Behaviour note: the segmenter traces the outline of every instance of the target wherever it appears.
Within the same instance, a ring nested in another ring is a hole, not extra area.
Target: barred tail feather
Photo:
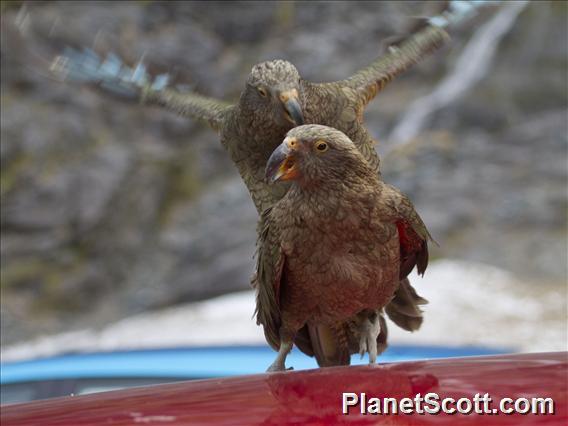
[[[408,331],[415,331],[419,329],[423,321],[423,313],[419,306],[429,303],[426,299],[420,297],[412,286],[407,278],[400,281],[400,285],[396,292],[394,297],[389,304],[385,307],[385,311],[389,318],[398,326]]]
[[[346,336],[341,337],[337,335],[338,330],[334,330],[326,325],[312,325],[308,324],[307,326],[310,338],[312,344],[313,352],[320,367],[336,366],[341,365],[350,365],[350,353],[348,344],[346,340]]]

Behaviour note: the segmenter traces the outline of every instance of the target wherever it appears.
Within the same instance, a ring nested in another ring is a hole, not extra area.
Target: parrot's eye
[[[267,95],[267,90],[264,88],[262,87],[260,87],[258,88],[258,92],[262,97],[266,97]]]
[[[328,144],[326,142],[322,141],[317,141],[315,145],[317,151],[321,152],[325,152],[328,148]]]

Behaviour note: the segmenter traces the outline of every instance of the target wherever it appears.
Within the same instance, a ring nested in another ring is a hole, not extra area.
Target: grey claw
[[[276,372],[283,371],[286,369],[276,365],[270,365],[266,371],[267,372]]]
[[[377,344],[376,340],[381,330],[378,318],[373,321],[369,319],[364,320],[360,327],[360,332],[359,353],[362,359],[365,352],[369,352],[369,363],[372,364],[376,362],[377,352]]]

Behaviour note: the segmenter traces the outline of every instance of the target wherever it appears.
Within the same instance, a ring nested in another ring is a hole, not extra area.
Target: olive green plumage
[[[400,282],[407,275],[401,275],[403,265],[410,259],[422,272],[426,265],[420,265],[420,259],[427,254],[428,231],[408,199],[395,188],[382,182],[374,169],[346,135],[330,127],[318,125],[305,125],[294,128],[270,157],[266,174],[273,180],[291,180],[292,184],[286,195],[264,214],[264,224],[258,256],[257,293],[257,320],[263,325],[268,342],[280,352],[269,371],[285,369],[284,361],[298,334],[304,327],[321,332],[322,326],[330,330],[334,345],[326,345],[325,335],[309,333],[323,342],[323,352],[347,362],[346,356],[353,352],[369,352],[370,362],[374,362],[379,351],[377,343],[384,321],[379,313],[394,298]],[[400,226],[406,226],[405,238],[399,230]]]
[[[379,159],[374,146],[375,142],[363,124],[364,108],[386,84],[426,54],[442,45],[449,38],[443,29],[428,27],[387,54],[345,80],[327,83],[313,83],[302,79],[296,68],[289,62],[280,60],[265,62],[254,66],[238,102],[233,105],[195,95],[179,95],[168,91],[148,92],[144,101],[163,105],[181,114],[204,119],[220,134],[221,142],[228,152],[247,187],[260,216],[258,247],[270,261],[260,262],[259,275],[272,274],[272,269],[281,267],[277,253],[266,254],[262,236],[266,231],[265,219],[270,208],[283,197],[289,187],[285,182],[268,186],[264,178],[264,167],[272,151],[279,145],[287,131],[303,122],[331,126],[345,133],[355,144],[375,174],[379,173]],[[296,342],[299,348],[308,355],[315,355],[321,366],[349,364],[350,354],[360,351],[358,331],[365,315],[363,313],[340,326],[305,327],[296,334]],[[406,277],[400,283],[392,303],[384,310],[398,326],[410,331],[418,330],[423,320],[420,305],[427,303],[412,288]],[[368,314],[377,317],[382,326],[377,342],[379,353],[386,348],[387,330],[382,311]],[[290,100],[300,107],[303,120],[299,120],[290,114]],[[278,342],[265,325],[265,336],[275,349]],[[266,281],[261,276],[252,280],[258,291]],[[288,105],[282,97],[282,93],[297,95],[289,98]],[[349,349],[340,345],[339,341],[350,341]]]
[[[428,26],[346,80],[326,83],[315,83],[304,80],[292,64],[282,60],[264,62],[253,67],[239,101],[233,104],[191,93],[182,94],[167,88],[157,90],[148,84],[142,87],[126,82],[106,81],[106,88],[114,84],[122,91],[126,86],[138,94],[143,103],[167,108],[181,115],[204,120],[219,133],[221,142],[230,155],[249,191],[256,208],[261,216],[259,224],[259,250],[264,253],[257,276],[253,281],[261,291],[265,282],[264,275],[273,273],[273,269],[281,266],[276,251],[271,255],[263,245],[269,209],[285,195],[289,185],[285,183],[268,185],[264,177],[264,169],[269,156],[281,142],[288,131],[299,124],[310,123],[331,126],[345,133],[353,142],[375,175],[379,174],[379,159],[374,146],[375,142],[363,125],[364,108],[386,84],[413,64],[448,40],[445,30],[432,26]],[[386,327],[382,312],[360,313],[340,327],[306,327],[296,334],[296,343],[305,353],[316,356],[320,366],[349,363],[349,354],[360,350],[356,331],[370,318],[383,324],[377,343],[380,349],[386,347]],[[426,301],[419,297],[406,279],[402,279],[392,303],[384,310],[397,325],[411,331],[418,329],[423,320],[419,305]],[[350,342],[350,352],[338,351],[338,342]],[[274,338],[268,332],[267,339],[274,346]],[[103,83],[106,76],[98,76]]]
[[[379,159],[374,147],[375,141],[363,125],[364,108],[386,84],[430,52],[436,49],[449,39],[444,29],[428,26],[388,53],[344,80],[326,83],[315,83],[302,79],[297,70],[291,63],[281,60],[265,62],[254,66],[239,101],[233,104],[195,94],[180,94],[170,89],[156,90],[144,89],[141,96],[144,103],[163,106],[181,115],[205,120],[214,129],[220,133],[221,141],[237,166],[259,213],[269,207],[283,195],[285,190],[278,188],[269,188],[261,177],[265,163],[272,150],[280,143],[286,132],[299,123],[291,117],[281,97],[283,93],[294,92],[305,122],[331,126],[344,132],[356,145],[373,168],[379,169]]]

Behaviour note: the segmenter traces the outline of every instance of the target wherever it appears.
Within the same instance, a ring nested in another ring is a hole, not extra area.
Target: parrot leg
[[[372,316],[364,319],[360,326],[359,332],[360,332],[359,352],[362,358],[366,351],[369,353],[369,364],[375,364],[378,352],[377,347],[377,337],[379,336],[381,329],[379,317],[377,314]]]
[[[271,364],[267,370],[267,372],[286,371],[285,362],[286,358],[292,349],[293,345],[292,340],[281,340],[280,347],[275,361]]]

